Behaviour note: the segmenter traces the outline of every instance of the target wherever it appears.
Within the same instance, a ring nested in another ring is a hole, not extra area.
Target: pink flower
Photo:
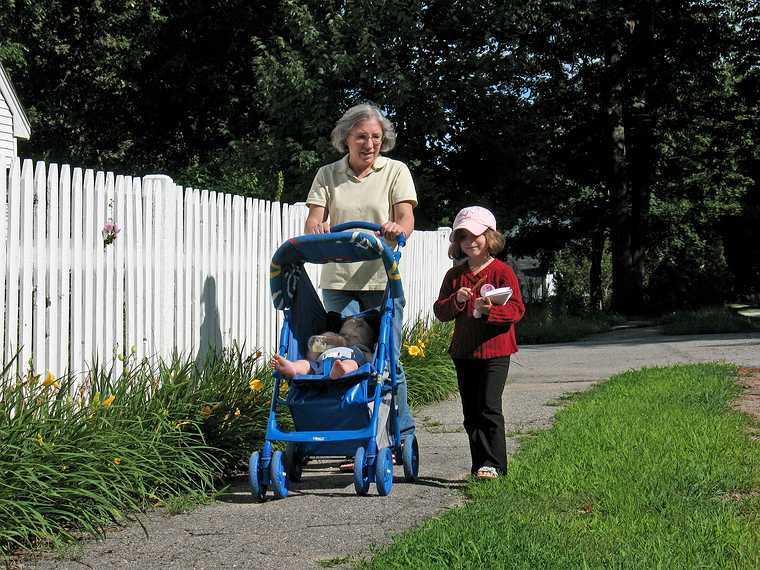
[[[104,247],[110,245],[114,241],[121,230],[120,226],[111,220],[105,223],[102,230],[102,234],[104,241]]]

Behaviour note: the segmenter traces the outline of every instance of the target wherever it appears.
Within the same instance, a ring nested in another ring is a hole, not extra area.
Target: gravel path
[[[105,540],[87,542],[81,549],[73,550],[65,560],[46,555],[22,562],[21,567],[38,569],[125,568],[158,569],[252,568],[297,570],[320,568],[329,560],[333,564],[370,553],[372,547],[389,542],[392,536],[462,503],[462,479],[469,469],[468,443],[461,427],[460,401],[452,399],[422,409],[416,413],[421,454],[421,482],[407,485],[399,466],[391,496],[379,498],[372,484],[368,498],[354,495],[352,475],[338,473],[335,464],[317,463],[292,490],[288,499],[258,503],[252,500],[245,480],[237,481],[223,499],[186,515],[168,516],[157,513],[142,518],[148,535],[136,523],[110,533]],[[557,399],[567,393],[588,389],[593,383],[625,370],[673,363],[724,360],[746,366],[760,367],[760,334],[746,334],[664,337],[653,328],[622,329],[577,342],[553,345],[527,346],[514,356],[504,400],[508,435],[528,432],[547,427],[557,409]],[[516,451],[517,437],[508,438],[509,453]]]

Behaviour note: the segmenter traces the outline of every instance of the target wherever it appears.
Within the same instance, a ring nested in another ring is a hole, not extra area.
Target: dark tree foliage
[[[549,106],[548,112],[539,113],[553,122],[549,128],[558,134],[560,156],[541,167],[557,177],[556,202],[542,201],[534,217],[539,228],[529,227],[528,240],[534,243],[537,232],[555,237],[554,252],[567,240],[584,240],[592,260],[592,273],[598,270],[605,236],[611,240],[613,289],[612,308],[628,313],[707,301],[720,302],[734,292],[717,230],[722,219],[738,211],[753,177],[739,159],[750,147],[747,127],[739,121],[745,105],[737,96],[738,78],[730,62],[731,55],[741,51],[736,31],[748,15],[737,10],[738,2],[608,2],[549,2],[541,12],[545,20],[530,38],[532,52],[540,56],[543,73],[536,99],[537,107]],[[596,305],[601,279],[592,279],[590,296]],[[540,195],[551,195],[550,188],[544,188]],[[572,164],[561,164],[563,154]]]
[[[145,95],[139,82],[144,62],[157,38],[159,15],[149,2],[141,6],[134,2],[78,2],[52,0],[44,2],[4,2],[0,12],[1,56],[28,114],[34,135],[25,150],[37,158],[119,168],[130,167],[131,163],[122,163],[136,145],[141,100]]]
[[[724,241],[726,262],[735,281],[736,291],[760,299],[760,144],[760,45],[760,3],[739,3],[736,8],[737,16],[737,48],[727,56],[727,66],[732,72],[736,86],[736,98],[732,101],[736,110],[733,116],[725,120],[724,127],[729,133],[730,141],[742,140],[741,150],[736,157],[738,171],[749,179],[748,191],[740,199],[739,206],[722,218],[716,230]]]
[[[182,184],[290,201],[304,200],[317,166],[340,157],[328,141],[335,120],[351,105],[371,99],[385,110],[398,129],[398,145],[391,155],[410,164],[419,192],[418,228],[448,223],[461,206],[477,203],[492,208],[509,236],[510,252],[538,256],[547,268],[577,256],[588,275],[585,303],[628,313],[721,301],[737,294],[758,294],[760,278],[758,175],[760,20],[757,4],[739,0],[510,0],[502,2],[479,0],[284,0],[252,3],[241,0],[43,0],[15,0],[0,7],[0,60],[10,73],[32,123],[32,138],[21,153],[43,159],[136,174],[165,171]],[[610,272],[613,298],[604,295]]]

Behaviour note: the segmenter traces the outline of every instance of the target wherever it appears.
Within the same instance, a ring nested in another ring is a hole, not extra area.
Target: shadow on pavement
[[[310,473],[306,472],[304,478],[298,482],[289,484],[289,494],[296,495],[316,495],[324,497],[342,497],[354,495],[353,482],[353,475],[349,473],[327,473],[321,474],[317,472]],[[231,482],[226,492],[216,499],[220,502],[235,504],[246,504],[258,502],[251,493],[247,477],[240,477]],[[398,475],[394,477],[394,484],[410,485],[448,489],[464,489],[468,482],[463,479],[449,479],[433,477],[422,477],[413,483],[407,483],[402,476]]]
[[[598,337],[591,337],[577,341],[546,344],[525,344],[520,347],[529,349],[536,351],[546,351],[555,350],[558,346],[583,348],[594,347],[602,348],[606,346],[625,345],[640,345],[672,343],[680,343],[686,341],[707,341],[719,338],[729,340],[751,339],[751,342],[736,343],[732,345],[721,344],[707,346],[749,346],[760,345],[760,332],[703,334],[693,335],[674,335],[666,336],[657,332],[643,333],[639,332],[638,334],[620,338],[608,338],[609,333],[604,333]]]
[[[417,480],[414,485],[424,486],[437,488],[458,489],[464,489],[467,485],[467,481],[462,479],[456,479],[452,480],[440,478],[429,477],[425,477]]]

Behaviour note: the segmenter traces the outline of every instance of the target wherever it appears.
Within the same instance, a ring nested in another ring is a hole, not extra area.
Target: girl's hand
[[[462,304],[466,303],[470,299],[472,295],[472,290],[466,287],[462,287],[456,291],[456,299],[457,303]]]
[[[492,303],[489,298],[480,297],[475,300],[474,305],[474,310],[482,314],[486,315],[490,313],[490,309],[492,305]]]

